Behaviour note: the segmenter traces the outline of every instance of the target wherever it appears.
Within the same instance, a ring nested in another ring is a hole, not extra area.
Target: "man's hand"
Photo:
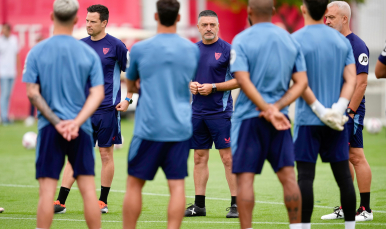
[[[79,133],[79,126],[73,121],[75,120],[61,120],[57,125],[56,123],[55,128],[63,137],[65,139],[68,141],[70,141],[78,137]]]
[[[130,104],[129,103],[127,100],[125,100],[121,101],[116,107],[116,110],[119,111],[123,111],[123,112],[127,111],[128,108]]]
[[[190,85],[190,90],[193,95],[197,95],[198,93],[198,86],[201,85],[197,82],[191,82]]]
[[[349,114],[349,115],[353,120],[354,118],[354,114]]]
[[[344,124],[348,121],[348,117],[344,115],[340,114],[341,113],[337,111],[329,108],[326,108],[323,116],[319,117],[322,122],[331,128],[338,131],[343,131],[344,129]]]
[[[291,125],[287,117],[282,113],[281,113],[275,105],[270,105],[269,109],[265,111],[262,111],[259,115],[259,117],[264,117],[267,121],[271,122],[274,127],[278,130],[280,131],[290,129],[291,127]]]
[[[198,86],[198,91],[200,94],[201,95],[206,96],[212,93],[212,89],[213,85],[211,84],[202,84]]]

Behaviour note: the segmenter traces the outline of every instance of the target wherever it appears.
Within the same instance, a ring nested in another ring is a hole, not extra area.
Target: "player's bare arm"
[[[378,59],[375,67],[375,74],[378,79],[382,78],[386,78],[386,65],[381,62]]]
[[[274,127],[278,130],[285,130],[291,128],[290,123],[285,115],[280,112],[272,105],[266,103],[261,95],[257,90],[254,85],[251,81],[249,72],[241,71],[234,73],[237,81],[241,89],[246,95],[257,107],[260,111],[265,112],[264,118],[268,121],[271,122]]]
[[[60,120],[58,116],[54,113],[48,105],[47,103],[40,93],[40,85],[38,84],[31,83],[27,83],[27,95],[30,101],[41,113],[56,129],[62,136],[68,140],[70,140],[71,140],[71,136],[69,139],[65,136],[67,136],[66,132],[67,130],[66,126],[68,122]],[[77,132],[73,137],[74,139],[77,135]]]
[[[345,81],[343,85],[340,97],[347,98],[345,99],[351,100],[352,96],[353,96],[357,81],[355,64],[352,64],[348,65],[344,68],[343,77]]]
[[[280,110],[289,105],[302,95],[302,94],[306,89],[308,85],[308,81],[306,72],[297,72],[292,75],[293,84],[289,89],[283,96],[282,98],[278,100],[275,104],[276,107]]]
[[[118,105],[117,103],[116,110],[119,111],[127,111],[128,108],[130,104],[129,101],[125,100],[121,101]],[[134,93],[128,92],[126,96],[126,98],[131,98],[132,100],[133,94]]]
[[[356,82],[356,86],[354,92],[354,93],[349,104],[349,106],[352,110],[356,111],[358,108],[365,94],[366,89],[367,85],[367,81],[368,75],[367,73],[361,73],[356,76],[357,81]],[[349,115],[352,117],[355,115],[351,114]]]
[[[126,79],[128,80],[126,80],[127,88],[128,92],[131,93],[138,93],[139,89],[137,86],[136,81]]]
[[[217,91],[227,91],[239,88],[239,86],[236,79],[232,79],[230,80],[225,82],[219,83],[215,83],[215,85],[217,89]],[[213,85],[211,84],[200,84],[202,85],[198,87],[198,91],[200,94],[205,96],[211,94],[212,92]]]

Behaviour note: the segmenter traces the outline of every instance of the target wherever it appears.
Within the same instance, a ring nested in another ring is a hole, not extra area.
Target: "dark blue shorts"
[[[280,131],[276,130],[271,123],[262,118],[255,117],[255,118],[246,119],[241,121],[234,121],[232,124],[232,144],[233,164],[232,173],[238,173],[251,172],[256,174],[260,174],[266,159],[269,161],[274,171],[277,172],[282,168],[288,166],[294,166],[294,151],[293,142],[290,130]]]
[[[347,142],[348,137],[347,130],[347,123],[343,131],[337,131],[332,129],[327,126],[295,126],[294,134],[295,144],[295,160],[298,161],[316,163],[318,155],[319,153],[323,162],[333,162],[331,163],[347,160],[349,159],[349,150]]]
[[[348,131],[349,146],[355,148],[363,148],[363,125],[360,124],[359,117],[360,119],[359,114],[356,114],[353,120],[350,116],[349,119],[349,121],[347,123],[348,129],[347,127]]]
[[[128,174],[143,180],[153,180],[156,173],[160,166],[163,170],[167,179],[184,179],[188,174],[187,162],[189,154],[189,140],[178,142],[160,142],[145,140],[134,136],[131,142],[128,157]]]
[[[73,177],[76,178],[80,175],[94,175],[94,149],[91,135],[79,128],[79,136],[75,139],[69,142],[62,137],[56,130],[55,127],[50,124],[41,129],[38,134],[36,152],[36,179],[46,177],[52,178],[58,180],[65,161],[65,156],[68,155],[68,160],[72,166],[74,172]]]
[[[230,118],[212,119],[202,119],[192,118],[193,130],[193,135],[191,139],[191,149],[211,149],[214,141],[215,149],[224,149],[230,147],[230,136],[231,122]]]
[[[120,121],[120,112],[114,109],[108,112],[101,114],[95,114],[91,116],[92,126],[94,131],[93,135],[94,141],[94,146],[97,140],[98,142],[98,147],[109,147],[115,144],[122,144],[121,134]]]

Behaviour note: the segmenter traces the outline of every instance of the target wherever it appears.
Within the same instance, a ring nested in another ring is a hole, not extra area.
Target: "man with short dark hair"
[[[52,203],[56,190],[57,184],[66,156],[73,169],[72,177],[77,181],[83,199],[85,219],[89,228],[96,229],[101,228],[100,211],[98,207],[94,178],[94,155],[92,137],[92,129],[90,117],[104,99],[103,74],[100,60],[94,50],[82,42],[75,40],[72,36],[73,28],[78,20],[77,14],[79,6],[77,0],[55,0],[51,17],[54,23],[53,37],[41,42],[31,49],[26,59],[23,75],[23,82],[27,82],[27,95],[32,104],[38,109],[38,127],[39,131],[36,150],[36,178],[39,182],[39,200],[37,212],[37,228],[50,228],[53,216]]]
[[[231,70],[234,74],[241,89],[236,105],[232,121],[231,137],[232,141],[233,167],[232,171],[237,177],[237,202],[241,227],[243,229],[252,228],[252,212],[255,204],[253,183],[255,174],[260,174],[265,160],[269,161],[283,187],[284,200],[287,211],[291,229],[301,229],[301,194],[295,177],[293,144],[288,116],[288,106],[303,93],[307,86],[306,68],[303,55],[298,44],[290,36],[286,31],[272,24],[271,20],[274,9],[272,0],[249,0],[248,15],[253,25],[236,36],[232,42],[231,61]],[[294,83],[290,88],[291,78]]]
[[[10,100],[15,78],[17,77],[19,68],[19,57],[18,53],[19,51],[17,37],[10,32],[12,32],[10,24],[4,24],[2,27],[2,33],[0,36],[0,85],[1,89],[0,100],[0,105],[1,119],[2,125],[8,125],[9,123],[8,115]]]
[[[94,132],[94,144],[98,144],[102,162],[101,179],[101,191],[99,201],[99,205],[102,213],[108,213],[107,199],[114,175],[114,163],[113,156],[114,144],[122,144],[120,124],[120,111],[126,111],[130,103],[132,103],[132,93],[127,93],[126,99],[121,102],[121,96],[120,73],[126,70],[127,59],[129,54],[127,49],[122,41],[110,35],[105,32],[109,17],[109,13],[108,8],[102,5],[93,5],[87,8],[88,13],[86,19],[87,33],[91,36],[81,39],[87,44],[96,51],[100,58],[102,65],[104,76],[105,99],[104,100],[91,118]],[[55,213],[66,213],[65,203],[71,187],[75,180],[71,177],[72,171],[71,166],[68,162],[63,175],[61,188],[57,199],[54,203]]]
[[[300,45],[306,61],[309,86],[296,103],[294,132],[295,148],[295,159],[297,163],[298,177],[298,182],[302,195],[302,223],[303,229],[311,229],[311,218],[314,204],[313,191],[313,185],[315,174],[316,163],[319,153],[323,162],[329,162],[340,191],[341,203],[346,214],[346,228],[355,228],[355,206],[356,200],[355,191],[351,177],[348,161],[349,157],[347,140],[348,134],[345,123],[348,119],[345,115],[346,108],[354,92],[355,84],[355,63],[350,43],[345,37],[335,30],[324,25],[323,17],[327,9],[328,0],[304,0],[301,9],[305,22],[305,27],[296,32],[292,36]],[[340,121],[336,127],[326,121],[326,115],[330,112],[334,112]]]
[[[356,69],[357,81],[354,93],[347,107],[347,112],[349,119],[347,124],[349,151],[349,157],[352,180],[353,182],[356,175],[358,187],[360,194],[360,204],[357,212],[356,221],[366,221],[373,220],[373,214],[370,205],[370,197],[372,174],[370,166],[365,157],[363,146],[363,128],[365,113],[365,94],[367,83],[369,64],[369,51],[364,41],[350,30],[351,9],[348,3],[344,1],[333,1],[326,6],[328,10],[325,16],[325,23],[338,31],[350,41],[354,55]],[[320,217],[323,219],[341,219],[345,217],[345,213],[341,207],[335,208],[333,213]]]
[[[232,155],[230,146],[231,142],[230,134],[231,122],[231,118],[233,111],[233,102],[231,94],[232,89],[238,88],[237,81],[230,72],[230,68],[229,63],[231,46],[225,41],[218,37],[219,27],[219,23],[217,15],[214,11],[206,10],[199,14],[197,27],[202,37],[202,41],[197,42],[200,52],[200,60],[195,77],[189,86],[193,96],[192,108],[193,112],[192,120],[193,128],[193,136],[191,142],[191,146],[194,150],[194,163],[195,203],[187,208],[185,212],[185,217],[206,216],[205,199],[206,186],[209,176],[208,159],[209,161],[209,151],[214,143],[220,154],[225,169],[225,173],[231,196],[231,206],[226,216],[228,218],[238,218],[236,199],[237,192],[236,181],[236,176],[231,172],[232,168]]]
[[[172,229],[180,228],[184,214],[185,204],[185,195],[184,180],[187,175],[187,162],[189,154],[190,142],[192,131],[189,83],[193,78],[197,68],[199,57],[199,50],[196,45],[176,34],[177,23],[180,19],[179,11],[180,3],[175,0],[158,0],[157,5],[157,12],[155,16],[157,23],[157,35],[152,38],[136,43],[131,49],[129,66],[126,72],[128,90],[134,93],[139,92],[135,82],[140,79],[141,95],[139,99],[140,106],[137,107],[134,135],[130,145],[128,160],[128,171],[127,186],[123,206],[123,229],[134,229],[141,211],[142,203],[142,188],[147,180],[153,180],[158,168],[162,167],[168,181],[170,196],[168,211],[168,223],[167,228]]]

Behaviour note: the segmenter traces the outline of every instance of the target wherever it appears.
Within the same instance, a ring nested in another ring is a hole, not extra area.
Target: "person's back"
[[[97,82],[91,82],[90,74],[95,74],[95,66],[100,66],[100,61],[94,51],[82,42],[77,40],[70,36],[60,35],[48,39],[38,44],[30,51],[28,61],[31,59],[35,63],[31,63],[34,67],[35,71],[27,76],[36,76],[36,83],[40,84],[41,93],[48,105],[57,116],[63,120],[74,119],[78,114],[85,103],[88,93],[87,89]],[[48,120],[39,112],[38,117],[39,118],[38,127],[40,129],[49,124]],[[90,133],[92,132],[90,120],[87,120],[82,126],[84,130]],[[103,85],[103,81],[98,83]]]
[[[197,67],[199,55],[198,47],[194,44],[176,34],[159,34],[154,37],[138,43],[133,46],[130,54],[130,58],[135,60],[134,65],[129,67],[128,72],[128,76],[140,75],[141,95],[139,99],[140,106],[137,107],[134,135],[147,140],[156,141],[181,141],[189,139],[192,134],[192,128],[191,119],[192,113],[190,103],[189,83],[194,76]],[[132,71],[139,71],[137,73]]]
[[[309,86],[321,104],[326,107],[330,107],[339,99],[342,87],[344,82],[343,73],[345,67],[349,56],[349,52],[353,52],[349,42],[345,37],[335,30],[323,24],[318,24],[316,25],[309,25],[294,33],[292,37],[301,45],[301,49],[304,55],[306,62],[308,81]],[[325,125],[316,115],[301,96],[296,102],[295,119],[295,125]]]
[[[54,212],[52,201],[64,163],[67,158],[73,170],[72,177],[77,180],[78,186],[83,199],[85,218],[88,228],[96,229],[101,227],[98,205],[95,188],[94,171],[95,164],[90,117],[98,107],[104,98],[102,66],[99,59],[95,52],[85,44],[72,38],[73,28],[78,20],[77,14],[79,7],[78,0],[55,0],[51,17],[53,21],[53,36],[33,47],[27,56],[23,73],[23,80],[26,84],[27,94],[30,101],[39,111],[38,132],[35,163],[36,167],[36,178],[39,183],[39,200],[37,212],[36,228],[50,228]]]
[[[298,55],[300,55],[298,45],[290,36],[286,31],[270,23],[260,23],[255,25],[236,36],[232,44],[232,48],[238,45],[243,52],[243,58],[247,59],[251,64],[247,66],[249,69],[251,81],[267,103],[275,103],[285,94],[288,89],[292,74],[296,70],[294,68]],[[250,99],[249,99],[242,90],[236,102],[236,107],[233,118],[241,120],[258,116],[260,112],[255,109],[256,107]],[[234,72],[246,66],[235,64],[231,70]],[[288,114],[288,107],[286,107],[281,111],[285,114]],[[236,55],[240,51],[235,49],[233,55]],[[254,40],[257,42],[244,42],[249,40]],[[237,55],[236,60],[230,60],[237,62],[237,58],[242,58]]]

